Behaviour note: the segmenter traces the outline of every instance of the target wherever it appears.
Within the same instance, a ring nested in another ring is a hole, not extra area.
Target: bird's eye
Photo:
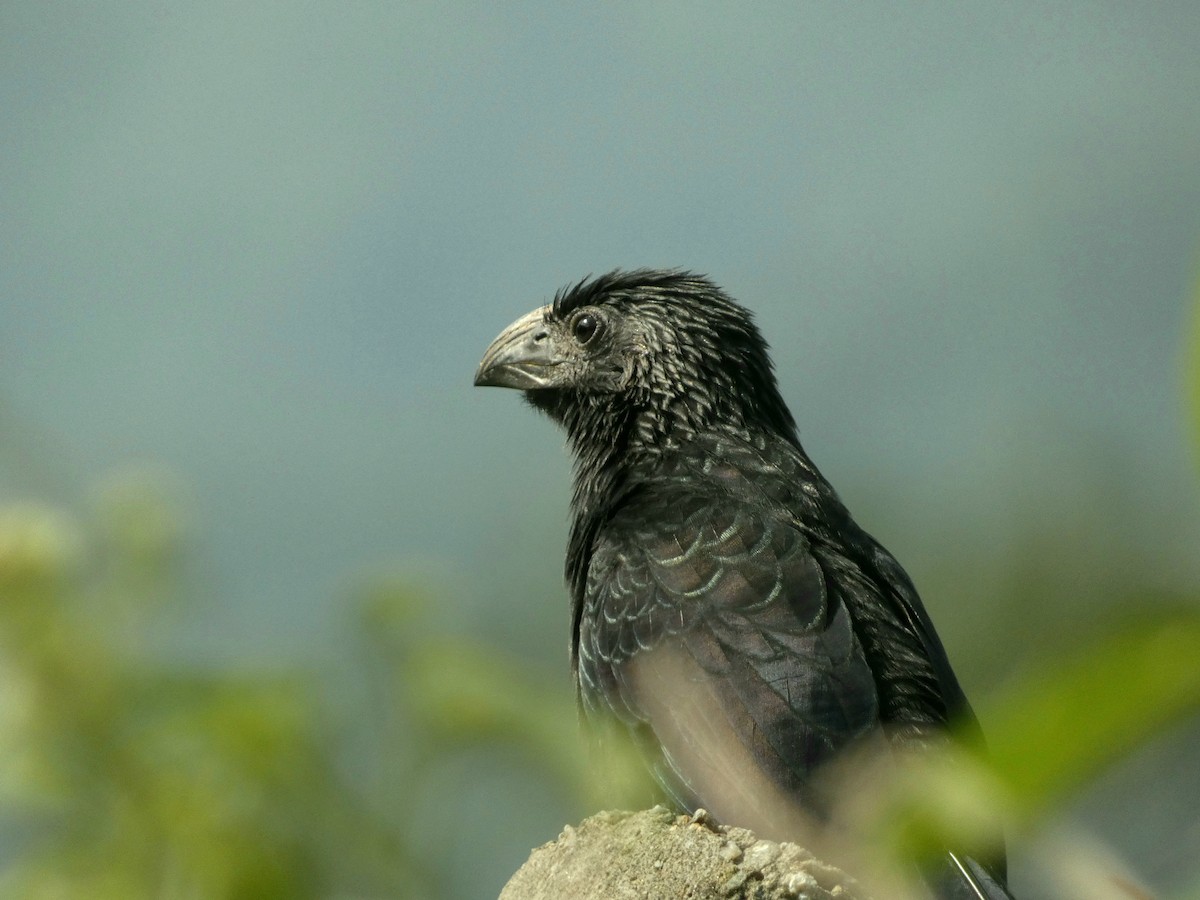
[[[580,343],[586,344],[595,335],[599,328],[599,321],[596,316],[590,313],[581,313],[572,321],[572,330],[575,337]]]

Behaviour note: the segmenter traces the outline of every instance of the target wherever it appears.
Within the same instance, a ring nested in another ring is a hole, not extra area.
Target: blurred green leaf
[[[561,671],[545,672],[483,643],[466,638],[425,633],[412,593],[393,583],[369,590],[366,620],[368,638],[390,669],[396,696],[408,715],[414,732],[425,742],[425,756],[436,757],[474,745],[491,743],[512,747],[523,755],[531,767],[552,776],[564,793],[577,798],[583,811],[603,807],[638,807],[649,805],[656,795],[639,756],[622,728],[604,735],[604,752],[589,747],[565,666]]]
[[[159,502],[155,491],[127,483],[108,492],[96,527],[88,530],[60,511],[29,505],[0,510],[0,786],[7,834],[21,836],[0,847],[0,896],[19,898],[314,898],[349,892],[378,896],[431,895],[401,836],[355,796],[338,774],[336,746],[325,729],[318,680],[293,673],[193,672],[156,659],[137,645],[158,605],[144,602],[167,589],[180,533],[170,506]]]
[[[1169,726],[1200,710],[1200,614],[1193,609],[1170,613],[1145,612],[1140,620],[1121,623],[1062,658],[1045,660],[981,710],[988,734],[988,755],[994,770],[1019,809],[1028,817],[1039,816],[1115,761]]]

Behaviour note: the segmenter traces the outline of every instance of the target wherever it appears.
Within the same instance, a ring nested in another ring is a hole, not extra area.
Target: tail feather
[[[935,897],[939,900],[1014,900],[1003,881],[995,877],[981,864],[971,857],[948,852],[944,863],[929,879]]]

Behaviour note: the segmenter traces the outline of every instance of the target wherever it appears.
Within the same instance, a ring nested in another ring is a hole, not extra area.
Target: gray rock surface
[[[500,900],[731,900],[868,900],[859,886],[845,872],[824,863],[798,845],[761,840],[745,829],[715,825],[701,810],[694,816],[678,816],[662,807],[640,812],[602,812],[575,826],[567,826],[558,839],[536,849],[501,892]]]

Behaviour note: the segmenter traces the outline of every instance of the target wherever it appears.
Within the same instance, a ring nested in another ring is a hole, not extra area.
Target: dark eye
[[[599,328],[599,321],[596,316],[590,313],[581,313],[572,321],[572,330],[575,337],[579,342],[585,344],[595,335]]]

